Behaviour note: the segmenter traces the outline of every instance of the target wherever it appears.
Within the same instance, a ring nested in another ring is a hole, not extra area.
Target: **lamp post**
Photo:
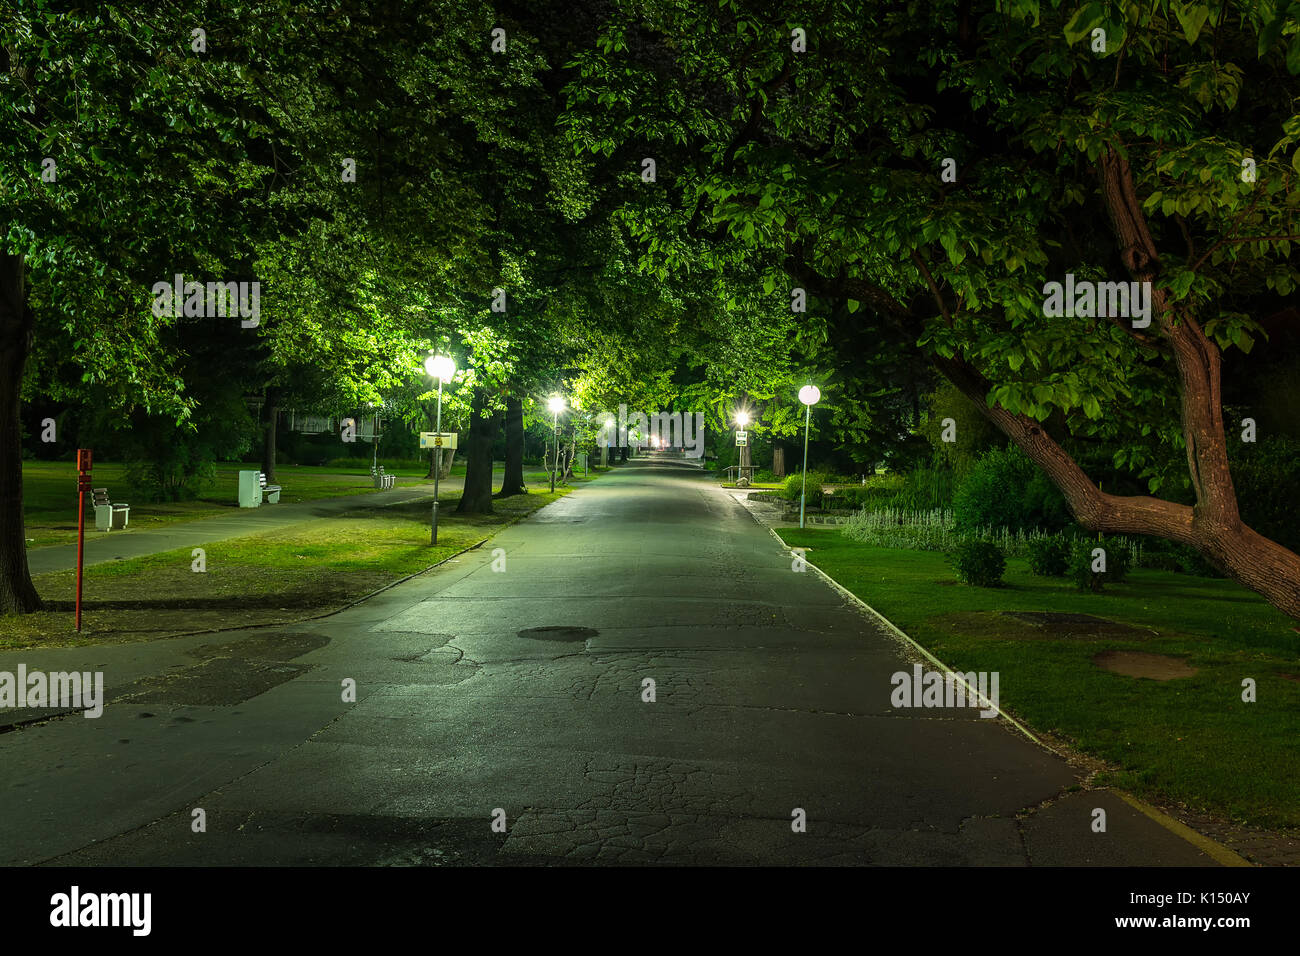
[[[556,475],[559,465],[559,448],[558,415],[566,407],[563,398],[554,394],[548,401],[548,407],[553,413],[553,429],[555,448],[555,456],[551,476],[551,493],[555,491]]]
[[[744,478],[744,469],[749,463],[749,449],[747,441],[745,445],[740,446],[737,462],[737,484]],[[735,413],[735,422],[741,431],[745,430],[751,419],[748,411],[741,409]]]
[[[424,366],[427,373],[438,381],[438,391],[435,435],[441,435],[441,408],[443,383],[454,376],[456,369],[454,360],[445,356],[438,356],[431,354],[425,361]],[[434,469],[435,489],[431,513],[431,545],[437,545],[438,517],[438,501],[441,466],[441,445],[435,445],[436,456]]]
[[[372,445],[373,449],[372,464],[372,477],[377,475],[377,452],[379,437],[379,425],[378,408],[374,406],[370,406],[372,409]]]
[[[818,402],[821,396],[820,390],[814,385],[809,384],[801,388],[798,395],[799,399],[806,407],[805,435],[803,469],[800,504],[800,529],[805,528],[805,508],[807,457],[811,407]]]

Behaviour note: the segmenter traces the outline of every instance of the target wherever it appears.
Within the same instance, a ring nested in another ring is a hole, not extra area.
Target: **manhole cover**
[[[522,638],[553,641],[583,641],[596,636],[600,633],[596,629],[574,626],[545,626],[534,628],[525,629],[518,632],[518,636]]]

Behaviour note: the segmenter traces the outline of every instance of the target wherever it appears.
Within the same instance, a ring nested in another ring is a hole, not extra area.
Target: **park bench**
[[[395,483],[395,475],[385,474],[384,467],[380,465],[377,470],[372,468],[372,472],[375,487],[382,490],[388,490],[394,487]]]
[[[260,471],[246,470],[239,472],[239,507],[244,508],[252,508],[259,507],[263,502],[276,503],[280,500],[281,486],[268,484],[265,473]]]
[[[130,504],[111,502],[106,488],[94,488],[92,492],[92,500],[95,516],[96,528],[101,531],[108,531],[115,527],[125,528],[129,521]],[[121,520],[119,525],[118,520],[119,515]]]

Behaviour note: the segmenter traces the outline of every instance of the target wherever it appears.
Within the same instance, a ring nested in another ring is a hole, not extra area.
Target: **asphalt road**
[[[974,709],[894,709],[890,676],[912,666],[903,646],[813,573],[793,571],[791,558],[732,496],[687,466],[635,461],[504,531],[483,548],[336,616],[306,625],[112,647],[0,653],[0,670],[102,668],[110,701],[98,720],[72,715],[0,734],[0,864],[859,864],[896,865],[1213,864],[1209,857],[1106,791],[1080,791],[1075,770],[1000,719],[981,719]],[[1092,829],[1096,808],[1107,810],[1106,832]],[[346,680],[356,681],[356,702],[342,700]],[[1012,693],[1013,675],[1002,674],[1003,701]]]

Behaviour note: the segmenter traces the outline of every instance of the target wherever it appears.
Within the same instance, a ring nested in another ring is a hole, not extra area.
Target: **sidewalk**
[[[94,530],[92,522],[86,530],[84,566],[117,560],[142,557],[180,548],[191,548],[226,539],[275,529],[364,507],[386,507],[422,499],[432,499],[433,484],[399,486],[392,490],[296,503],[265,504],[255,509],[232,508],[231,514],[171,524],[155,530],[133,531],[130,525],[125,529],[103,532]],[[29,549],[27,555],[30,571],[33,575],[76,568],[77,547],[73,544]],[[440,496],[463,488],[463,476],[455,476],[441,481]],[[138,511],[148,511],[146,505],[138,507]]]

